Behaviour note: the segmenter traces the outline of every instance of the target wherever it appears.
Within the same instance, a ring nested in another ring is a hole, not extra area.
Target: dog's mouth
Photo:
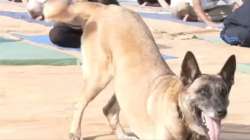
[[[212,117],[208,115],[201,110],[197,108],[196,111],[196,115],[199,117],[197,117],[200,124],[203,128],[205,130],[207,130],[208,134],[210,140],[219,140],[219,136],[221,128],[221,119],[219,118]]]

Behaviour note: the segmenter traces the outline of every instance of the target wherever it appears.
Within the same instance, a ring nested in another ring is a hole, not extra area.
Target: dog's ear
[[[235,55],[231,55],[226,62],[220,72],[219,75],[221,75],[221,76],[230,87],[234,82],[234,76],[236,68],[236,59]]]
[[[182,63],[181,72],[180,77],[181,75],[181,79],[184,85],[186,85],[191,84],[200,74],[201,76],[201,73],[197,62],[192,52],[188,51],[186,54]]]

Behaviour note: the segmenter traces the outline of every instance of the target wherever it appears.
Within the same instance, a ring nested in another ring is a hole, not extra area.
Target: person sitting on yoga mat
[[[81,25],[73,24],[59,23],[55,23],[53,27],[50,31],[49,33],[49,37],[52,43],[62,47],[76,48],[80,48],[81,44],[81,41],[80,43],[82,32]],[[43,6],[46,2],[46,0],[29,0],[27,4],[27,9],[33,19],[37,19],[44,20],[43,15],[38,15],[43,12],[39,12],[42,10],[43,10]],[[112,4],[119,5],[118,1],[116,0],[89,0],[87,1],[93,2],[97,2],[105,4]],[[37,12],[31,11],[28,10],[31,9],[35,9],[33,8],[34,6],[37,10]],[[75,1],[77,0],[73,0]]]
[[[185,21],[201,21],[205,22],[208,27],[216,28],[220,28],[219,27],[220,24],[215,23],[217,22],[221,22],[222,21],[230,14],[242,4],[241,0],[172,0],[170,6],[174,14],[179,18]]]

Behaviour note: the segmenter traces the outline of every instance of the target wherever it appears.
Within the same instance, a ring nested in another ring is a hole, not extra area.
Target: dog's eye
[[[202,85],[204,86],[200,86],[202,87],[197,90],[196,89],[196,93],[197,93],[202,97],[210,98],[211,97],[210,88],[208,85]]]
[[[205,90],[201,90],[200,93],[205,96],[206,94],[207,96],[207,91]]]
[[[208,97],[209,99],[210,95],[210,94],[208,90],[207,89],[203,89],[199,91],[201,95],[201,96]]]

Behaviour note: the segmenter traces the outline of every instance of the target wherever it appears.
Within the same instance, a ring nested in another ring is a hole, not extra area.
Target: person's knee
[[[82,33],[82,29],[77,29],[79,30],[74,29],[64,26],[56,26],[50,30],[49,36],[52,43],[57,45],[60,46],[64,47],[79,48],[81,44],[80,40],[81,38]]]
[[[103,0],[103,3],[107,5],[112,4],[119,5],[118,1],[116,0]]]
[[[52,43],[56,44],[60,44],[61,40],[62,40],[61,35],[63,35],[60,29],[59,29],[55,27],[51,29],[49,33],[49,37]]]

